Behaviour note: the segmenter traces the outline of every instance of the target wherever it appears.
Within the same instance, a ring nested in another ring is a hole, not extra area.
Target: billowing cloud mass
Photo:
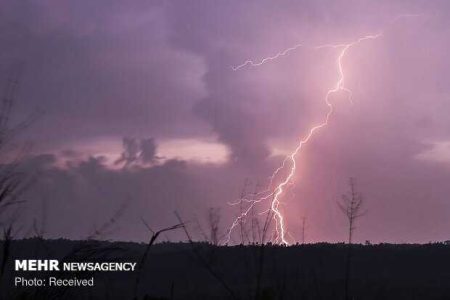
[[[239,208],[229,205],[243,192],[248,194],[263,189],[271,173],[311,126],[322,120],[327,108],[323,100],[327,91],[335,85],[337,77],[336,48],[314,50],[311,46],[352,41],[364,35],[383,31],[382,37],[362,43],[350,49],[344,59],[345,85],[353,91],[352,104],[341,94],[331,97],[336,110],[327,128],[317,133],[298,158],[299,169],[281,207],[285,213],[290,236],[299,239],[302,217],[307,217],[307,239],[311,241],[339,241],[345,238],[345,221],[336,204],[346,190],[349,176],[355,177],[368,212],[360,221],[355,239],[361,241],[423,242],[448,239],[449,218],[450,142],[450,61],[447,56],[450,39],[449,3],[442,1],[138,1],[131,3],[120,1],[8,1],[0,7],[0,72],[2,81],[15,63],[23,66],[15,112],[16,119],[38,110],[41,116],[16,141],[34,145],[20,166],[34,181],[24,196],[27,200],[23,213],[24,219],[41,221],[48,236],[85,237],[99,230],[111,217],[116,220],[104,237],[131,240],[144,239],[146,231],[142,218],[155,228],[174,224],[176,210],[190,220],[204,221],[209,207],[220,207],[222,228],[230,225]],[[300,43],[307,45],[257,67],[247,67],[234,72],[232,67],[250,59],[257,61]],[[414,17],[397,17],[404,14],[419,15]]]

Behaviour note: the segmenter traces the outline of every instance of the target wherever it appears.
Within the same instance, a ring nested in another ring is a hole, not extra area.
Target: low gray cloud
[[[57,158],[51,154],[25,158],[21,165],[21,171],[33,179],[33,183],[23,196],[29,201],[22,208],[21,218],[17,223],[23,229],[21,234],[27,234],[26,228],[30,228],[35,220],[46,227],[42,229],[46,237],[54,237],[85,238],[95,233],[96,237],[107,239],[144,240],[148,232],[141,220],[143,219],[154,228],[169,225],[177,221],[173,211],[178,211],[192,225],[197,219],[201,221],[209,208],[221,206],[231,194],[237,197],[241,183],[236,177],[237,171],[212,166],[190,165],[183,161],[169,160],[154,166],[113,169],[107,166],[101,157],[91,157],[85,160],[70,162],[62,168],[55,165]],[[120,217],[110,226],[100,231],[120,210]],[[183,238],[182,234],[171,238]],[[199,232],[193,232],[197,237]]]

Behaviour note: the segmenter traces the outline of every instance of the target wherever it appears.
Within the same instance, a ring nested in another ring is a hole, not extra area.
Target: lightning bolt
[[[364,36],[348,43],[330,44],[326,44],[315,46],[306,46],[302,44],[298,44],[281,51],[274,55],[264,58],[259,61],[247,60],[239,65],[232,67],[233,71],[237,71],[245,67],[258,67],[264,64],[278,59],[301,47],[305,47],[315,50],[330,48],[339,50],[337,55],[336,62],[338,76],[334,85],[325,94],[324,101],[328,109],[322,122],[311,127],[306,136],[300,139],[296,147],[290,154],[286,156],[281,165],[273,173],[270,178],[269,188],[258,194],[259,198],[253,199],[241,199],[237,202],[229,204],[236,205],[244,201],[250,205],[234,220],[227,232],[225,243],[229,242],[234,229],[248,214],[257,204],[270,199],[270,208],[262,213],[271,213],[275,222],[275,237],[273,242],[286,245],[290,245],[286,237],[287,233],[285,222],[285,217],[280,209],[281,199],[288,185],[292,184],[297,167],[296,159],[302,149],[319,130],[327,126],[334,111],[333,105],[330,101],[330,97],[334,94],[341,92],[345,92],[348,96],[348,100],[352,102],[352,91],[345,86],[345,77],[343,65],[343,60],[349,49],[365,41],[378,39],[384,34],[380,32],[378,33]],[[273,186],[273,183],[281,171],[287,168],[289,168],[287,173],[277,185]],[[390,22],[390,25],[405,17],[417,17],[422,15],[410,14],[399,15]]]
[[[275,170],[270,178],[269,189],[262,192],[262,196],[256,199],[241,199],[237,202],[228,204],[234,205],[239,204],[241,200],[250,203],[250,204],[234,221],[229,228],[225,242],[226,244],[230,241],[232,231],[248,214],[254,207],[257,204],[271,198],[270,207],[266,212],[272,212],[275,223],[275,238],[273,242],[288,245],[289,243],[286,237],[287,233],[285,223],[285,218],[280,210],[281,198],[288,185],[292,183],[297,167],[296,158],[303,148],[315,134],[319,130],[327,126],[334,110],[332,103],[330,101],[330,97],[334,94],[340,92],[346,92],[351,102],[352,93],[350,89],[346,88],[344,84],[345,78],[343,67],[343,59],[350,48],[364,41],[376,39],[382,36],[382,33],[372,35],[367,35],[349,43],[333,44],[327,44],[311,47],[309,47],[315,50],[329,48],[340,49],[336,61],[338,76],[337,80],[334,86],[327,91],[324,100],[328,108],[328,110],[323,121],[315,126],[311,127],[308,133],[305,137],[301,138],[297,146],[283,161],[280,167]],[[236,71],[247,66],[257,67],[286,55],[300,47],[306,47],[302,44],[298,44],[271,56],[256,62],[248,60],[232,69]],[[284,177],[281,182],[273,188],[271,188],[273,182],[279,173],[286,168],[289,164],[289,172]]]

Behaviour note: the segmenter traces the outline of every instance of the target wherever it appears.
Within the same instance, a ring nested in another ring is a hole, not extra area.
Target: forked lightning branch
[[[348,43],[326,44],[311,47],[300,44],[294,46],[286,49],[272,56],[264,58],[259,61],[247,60],[238,66],[232,67],[233,71],[237,71],[245,67],[259,67],[267,63],[278,59],[301,47],[305,47],[314,50],[324,49],[329,48],[338,50],[335,64],[337,69],[337,76],[335,84],[328,90],[324,97],[324,102],[329,109],[321,122],[310,127],[308,134],[304,137],[300,137],[296,148],[288,155],[284,159],[280,167],[277,168],[270,177],[270,183],[268,189],[262,192],[260,197],[256,199],[241,199],[231,205],[243,204],[247,206],[234,220],[228,230],[224,243],[230,242],[233,230],[243,221],[256,205],[268,201],[269,203],[269,209],[265,210],[265,213],[270,213],[275,221],[274,232],[271,242],[288,245],[286,223],[286,218],[283,212],[280,208],[282,204],[282,199],[288,187],[294,184],[294,179],[297,168],[297,159],[302,149],[314,136],[319,130],[327,126],[334,111],[334,107],[330,99],[333,94],[343,92],[347,94],[348,100],[352,101],[352,91],[345,86],[345,77],[343,61],[348,51],[353,47],[358,45],[363,42],[380,38],[384,32],[379,32],[374,34],[366,35]],[[393,23],[404,17],[417,17],[421,15],[406,14],[397,16],[391,23]],[[286,175],[280,175],[282,170],[287,170]],[[274,182],[277,177],[279,182]]]

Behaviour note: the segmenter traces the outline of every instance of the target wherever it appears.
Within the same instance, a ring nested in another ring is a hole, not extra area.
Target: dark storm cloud
[[[92,3],[48,1],[31,1],[27,2],[7,1],[1,8],[0,34],[2,47],[0,54],[0,64],[3,71],[11,62],[22,61],[26,67],[21,81],[23,110],[38,109],[44,111],[44,116],[35,126],[32,138],[37,140],[51,137],[54,141],[71,138],[84,138],[101,135],[153,134],[158,136],[192,134],[202,130],[202,124],[190,113],[191,107],[205,92],[201,78],[206,68],[201,58],[190,53],[169,47],[166,42],[166,28],[160,5],[156,2],[140,1],[130,6],[120,1],[96,1]],[[187,123],[191,126],[180,126]]]

